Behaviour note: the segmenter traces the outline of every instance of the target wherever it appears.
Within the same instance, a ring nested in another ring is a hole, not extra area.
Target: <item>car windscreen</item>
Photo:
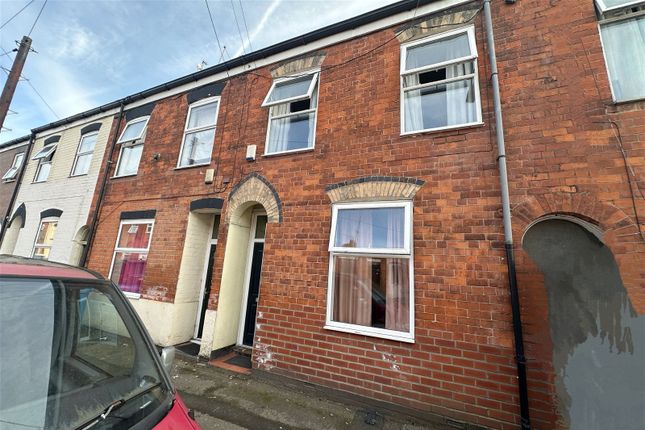
[[[157,410],[170,404],[171,391],[152,355],[154,351],[144,338],[138,325],[128,310],[124,299],[106,281],[86,282],[0,277],[0,429],[72,429],[81,428],[104,429],[123,429],[132,427]]]

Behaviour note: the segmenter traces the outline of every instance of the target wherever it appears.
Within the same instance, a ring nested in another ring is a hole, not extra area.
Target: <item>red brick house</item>
[[[236,345],[250,347],[255,368],[492,428],[518,428],[520,407],[502,211],[491,66],[481,1],[405,1],[233,60],[120,100],[104,164],[105,187],[98,187],[89,221],[93,233],[87,265],[116,281],[129,296],[158,344],[171,345],[193,340],[201,345],[200,354],[207,357]],[[642,422],[643,376],[645,292],[645,199],[645,79],[642,1],[548,1],[493,2],[492,9],[507,152],[510,203],[528,373],[528,398],[532,428],[628,428]]]

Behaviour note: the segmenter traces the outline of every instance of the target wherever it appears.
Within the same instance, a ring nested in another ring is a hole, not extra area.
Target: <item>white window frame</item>
[[[610,7],[605,4],[604,0],[595,0],[596,3],[603,14],[620,9],[632,7],[638,5],[638,4],[643,2],[643,0],[636,0],[628,1],[621,5],[615,6]]]
[[[414,256],[412,242],[413,238],[412,223],[412,202],[407,200],[387,201],[352,203],[337,203],[332,206],[332,219],[329,246],[329,260],[327,302],[325,329],[411,343],[415,342],[414,336],[415,332],[414,277]],[[409,258],[409,332],[405,332],[333,321],[334,289],[334,256],[347,256],[393,258]],[[404,207],[404,249],[380,248],[351,248],[334,246],[335,242],[337,218],[339,210],[348,209],[372,209]]]
[[[320,69],[300,73],[296,75],[275,79],[272,84],[261,106],[266,107],[293,102],[294,101],[303,100],[312,97],[314,89],[316,86],[319,77]],[[270,102],[269,99],[272,93],[277,85],[286,82],[300,79],[307,76],[311,76],[313,74],[310,85],[306,93],[301,95],[295,96],[288,98]]]
[[[319,68],[311,71],[301,73],[296,76],[275,79],[261,107],[269,107],[268,123],[263,156],[270,156],[293,153],[311,151],[315,148],[317,122],[318,100],[315,108],[301,111],[274,116],[271,115],[273,106],[290,103],[307,99],[312,100],[315,91],[319,91],[320,72]],[[314,128],[311,146],[308,147],[282,151],[268,152],[269,148],[269,141],[271,130],[271,124],[272,120],[285,118],[298,115],[308,114],[314,112]],[[274,102],[266,102],[277,83],[295,80],[308,75],[315,75],[312,79],[312,81],[306,94],[301,96],[293,97]]]
[[[76,166],[79,158],[84,155],[92,155],[90,159],[90,163],[91,163],[93,156],[93,153],[96,145],[96,141],[94,146],[91,151],[87,151],[81,152],[82,144],[84,139],[93,136],[98,136],[98,131],[94,132],[91,132],[81,135],[77,149],[77,151],[72,168],[71,172],[70,177],[73,177],[87,175],[89,172],[90,167],[88,167],[88,172],[84,173],[75,173]]]
[[[155,219],[137,219],[135,220],[122,220],[120,221],[118,233],[113,252],[113,256],[110,267],[108,279],[112,279],[113,270],[117,252],[127,252],[146,253],[146,260],[147,260],[154,232],[154,227]],[[149,235],[149,240],[146,248],[122,248],[118,246],[123,228],[126,225],[132,225],[135,224],[147,224],[146,228]],[[122,292],[125,296],[136,299],[140,298],[141,294],[124,291]],[[120,290],[117,281],[115,283]],[[147,261],[146,262],[146,271],[147,269]]]
[[[219,115],[220,103],[221,96],[217,96],[215,97],[211,97],[192,103],[189,107],[186,119],[182,142],[176,168],[179,169],[208,165],[212,162],[212,154],[217,131],[217,123]],[[181,165],[182,156],[185,146],[187,135],[193,133],[210,130],[210,129],[214,129],[213,144],[208,162],[185,165]],[[192,128],[188,128],[189,123],[192,111],[195,108],[201,107],[216,102],[217,104],[217,108],[215,114],[214,122],[210,125]]]
[[[57,148],[57,143],[53,143],[55,144],[48,145],[42,148],[31,160],[38,160],[38,163],[33,181],[33,183],[43,183],[47,182],[51,174],[51,170],[53,166],[53,157]],[[44,165],[49,165],[49,171],[46,177],[42,179],[38,180],[41,170]]]
[[[38,160],[47,158],[56,150],[58,143],[56,142],[57,143],[52,143],[44,146],[37,152],[32,156],[32,160]]]
[[[475,29],[473,25],[445,32],[444,32],[407,43],[401,45],[400,68],[400,136],[411,135],[428,132],[433,132],[474,126],[483,124],[481,104],[481,97],[479,83],[478,54],[475,33]],[[410,131],[405,131],[405,93],[416,89],[459,81],[465,81],[472,78],[476,99],[476,111],[477,117],[475,121],[467,123]],[[465,32],[468,37],[471,51],[470,55],[408,70],[406,70],[405,66],[408,49],[418,45],[422,45],[460,34]],[[404,88],[404,77],[408,75],[414,74],[425,71],[432,71],[453,64],[470,62],[468,61],[473,61],[474,73],[425,84],[420,84],[413,87]]]
[[[627,103],[644,99],[643,95],[627,99],[617,99],[612,77],[607,56],[607,52],[602,32],[602,26],[613,24],[617,22],[638,18],[645,19],[645,10],[629,14],[605,17],[604,15],[608,13],[618,11],[622,9],[628,9],[635,6],[641,6],[645,9],[645,1],[641,0],[630,2],[624,5],[607,8],[602,0],[595,0],[602,15],[599,19],[597,26],[606,69],[613,102],[616,103]]]
[[[133,173],[119,174],[119,170],[121,166],[121,161],[124,147],[130,148],[144,145],[145,137],[147,130],[147,126],[150,116],[142,116],[144,117],[139,117],[127,122],[116,144],[120,144],[119,154],[113,178],[119,178],[121,177],[136,176],[138,173],[141,157],[137,166],[137,170]],[[145,123],[140,133],[136,138],[123,140],[123,137],[129,125],[145,121]]]
[[[25,152],[19,152],[14,155],[14,158],[11,166],[6,173],[2,176],[2,180],[6,182],[14,181],[16,179],[17,175],[21,168],[24,161],[25,156]],[[17,160],[20,156],[20,161]]]
[[[35,252],[36,248],[47,248],[51,251],[53,245],[38,244],[38,238],[41,228],[44,223],[50,223],[54,222],[58,223],[60,218],[58,217],[47,217],[40,220],[32,248],[31,254],[31,258],[35,258]],[[49,258],[46,258],[45,261],[49,261]],[[52,240],[53,242],[53,237]]]

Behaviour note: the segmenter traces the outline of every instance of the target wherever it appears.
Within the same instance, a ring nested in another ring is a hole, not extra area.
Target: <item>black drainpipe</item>
[[[95,236],[95,232],[98,222],[99,214],[104,196],[107,182],[110,173],[113,155],[123,116],[124,107],[124,103],[121,102],[118,117],[106,163],[106,167],[99,190],[99,194],[93,215],[85,246],[78,266],[85,267],[87,262],[87,258]]]
[[[530,421],[526,369],[526,360],[524,352],[520,302],[517,284],[512,232],[510,202],[506,162],[504,134],[496,57],[490,4],[490,0],[484,0],[484,15],[489,56],[491,67],[491,77],[493,93],[498,157],[497,157],[500,176],[503,221],[505,241],[505,249],[507,262],[513,326],[516,365],[517,365],[518,386],[520,401],[520,416],[521,420],[520,427],[523,430],[531,429]]]
[[[28,146],[21,166],[20,171],[16,179],[16,185],[13,192],[5,215],[3,220],[2,227],[0,231],[0,244],[2,244],[8,225],[7,225],[10,219],[13,207],[15,203],[24,174],[26,170],[27,165],[30,158],[31,152],[35,139],[35,133],[32,132],[30,136]]]

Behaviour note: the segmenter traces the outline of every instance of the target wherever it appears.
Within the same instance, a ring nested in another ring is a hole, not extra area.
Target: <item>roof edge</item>
[[[54,122],[32,129],[32,133],[37,134],[50,129],[58,127],[103,113],[110,111],[123,105],[129,104],[175,88],[185,84],[198,81],[202,79],[279,53],[300,46],[349,30],[369,24],[376,21],[432,3],[438,2],[441,0],[403,0],[321,28],[287,40],[235,58],[230,60],[188,75],[183,76],[97,107]]]

